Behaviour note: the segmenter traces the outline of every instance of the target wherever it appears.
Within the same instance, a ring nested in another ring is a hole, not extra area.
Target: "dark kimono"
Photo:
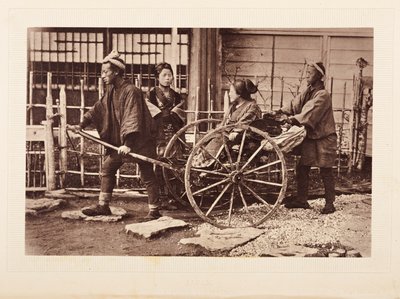
[[[337,140],[331,97],[328,91],[324,89],[322,81],[318,86],[314,87],[309,86],[305,91],[292,100],[290,104],[281,108],[282,112],[288,115],[291,115],[295,122],[305,126],[307,133],[306,137],[301,146],[301,155],[300,164],[306,166],[331,167],[335,165]]]
[[[108,86],[104,96],[88,111],[85,114],[81,125],[83,128],[92,123],[99,133],[100,139],[117,147],[124,145],[128,146],[135,152],[139,154],[148,154],[148,147],[154,147],[156,137],[158,133],[157,125],[151,116],[143,97],[142,93],[138,88],[126,81],[124,81],[117,89],[112,85]]]
[[[171,88],[169,93],[169,97],[166,97],[162,90],[158,87],[156,87],[150,91],[148,95],[148,98],[151,103],[156,106],[161,110],[161,118],[160,120],[163,131],[163,133],[159,139],[164,139],[162,140],[158,140],[158,144],[164,144],[171,139],[174,134],[184,125],[184,120],[176,113],[174,108],[182,102],[181,96]]]

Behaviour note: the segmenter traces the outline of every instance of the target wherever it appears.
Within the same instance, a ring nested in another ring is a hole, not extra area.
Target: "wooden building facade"
[[[349,120],[349,112],[352,108],[353,80],[358,71],[356,64],[357,59],[362,57],[368,62],[368,66],[363,70],[363,76],[373,77],[373,32],[372,28],[330,29],[192,29],[189,91],[189,108],[194,109],[194,98],[196,87],[200,87],[200,109],[210,109],[209,98],[213,99],[213,110],[223,110],[224,93],[229,90],[229,82],[236,78],[247,78],[258,84],[260,93],[255,95],[257,101],[264,110],[276,109],[288,102],[300,91],[305,87],[305,69],[307,61],[322,61],[326,68],[325,85],[332,95],[336,123],[341,125],[344,114],[343,137],[343,151],[348,145],[350,127]],[[369,116],[367,155],[372,156],[372,107]]]
[[[100,79],[101,61],[113,48],[121,53],[127,67],[125,77],[141,88],[144,94],[155,85],[154,68],[156,63],[163,61],[169,62],[175,70],[175,81],[174,88],[184,96],[188,116],[195,111],[204,111],[198,114],[200,118],[211,117],[210,110],[221,114],[224,108],[224,97],[231,81],[235,78],[249,78],[259,85],[260,94],[254,94],[263,111],[278,108],[292,99],[305,85],[305,72],[306,60],[322,61],[326,67],[326,88],[331,92],[338,130],[343,136],[339,150],[347,154],[350,150],[349,143],[351,127],[350,113],[352,108],[353,79],[358,70],[355,61],[362,56],[369,64],[363,71],[364,76],[373,76],[373,30],[369,28],[337,29],[267,29],[187,28],[29,28],[27,34],[27,58],[28,62],[27,77],[27,164],[31,163],[30,170],[35,169],[30,176],[28,170],[27,187],[43,186],[44,182],[42,170],[44,158],[41,145],[30,143],[40,141],[41,122],[46,119],[46,99],[48,71],[52,74],[51,92],[54,99],[58,99],[61,87],[65,88],[67,109],[67,123],[72,124],[78,123],[84,113],[99,99],[103,87]],[[367,155],[372,156],[372,108],[368,116]],[[89,170],[94,177],[98,172],[98,168]],[[83,174],[82,164],[80,169],[75,172]],[[54,100],[54,111],[58,108]],[[55,128],[59,124],[55,118]],[[36,158],[32,164],[32,157]],[[36,174],[39,170],[38,180]]]

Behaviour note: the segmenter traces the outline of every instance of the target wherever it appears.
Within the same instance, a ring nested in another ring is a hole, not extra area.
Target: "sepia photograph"
[[[1,11],[3,23],[2,56],[6,64],[1,82],[4,98],[1,114],[4,147],[0,147],[4,178],[0,182],[3,195],[0,201],[0,298],[128,298],[151,299],[224,298],[399,299],[399,247],[398,154],[399,142],[396,117],[400,102],[396,100],[399,77],[399,8],[389,0],[378,3],[368,0],[358,5],[341,1],[325,5],[311,0],[296,4],[255,1],[205,1],[196,4],[177,0],[149,3],[110,3],[78,1],[46,3],[40,0],[29,5],[17,0]]]
[[[245,28],[59,28],[27,28],[27,41],[26,204],[25,249],[26,255],[91,255],[273,257],[371,257],[371,196],[374,32],[372,28],[297,28],[293,29]]]

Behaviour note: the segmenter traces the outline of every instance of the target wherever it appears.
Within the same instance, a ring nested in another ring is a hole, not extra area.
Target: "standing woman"
[[[167,142],[179,129],[183,127],[185,119],[184,112],[180,107],[183,103],[181,96],[170,86],[173,84],[174,76],[172,68],[170,64],[165,62],[161,62],[155,66],[155,75],[158,85],[149,92],[148,97],[150,102],[161,110],[161,118],[160,120],[164,135],[158,142],[159,147],[158,155],[162,156],[163,152],[160,148],[165,147]]]
[[[165,62],[161,62],[155,66],[155,75],[157,82],[157,86],[150,91],[148,95],[148,99],[150,103],[158,107],[161,111],[158,121],[161,131],[157,139],[157,155],[159,159],[163,156],[167,143],[179,129],[183,127],[185,123],[185,112],[180,107],[184,103],[181,97],[171,86],[173,83],[174,77],[173,70],[170,64]],[[160,196],[165,197],[168,193],[162,177],[162,173],[161,168],[157,167],[155,171],[160,183]],[[168,203],[161,201],[161,205],[168,207]],[[179,152],[180,149],[174,149]]]

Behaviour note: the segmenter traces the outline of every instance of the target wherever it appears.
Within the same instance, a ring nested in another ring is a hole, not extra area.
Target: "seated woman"
[[[239,123],[249,124],[253,121],[261,118],[262,114],[261,110],[255,100],[251,98],[251,94],[254,94],[258,90],[251,80],[246,79],[244,80],[235,80],[230,87],[229,96],[231,105],[222,122],[222,125],[229,125]],[[214,159],[205,156],[208,155],[201,152],[194,157],[192,164],[195,167],[208,167],[212,165]],[[224,141],[220,138],[213,138],[206,146],[205,148],[208,153],[215,157],[218,153],[223,145]],[[228,132],[230,141],[233,143],[242,130],[234,128]]]

